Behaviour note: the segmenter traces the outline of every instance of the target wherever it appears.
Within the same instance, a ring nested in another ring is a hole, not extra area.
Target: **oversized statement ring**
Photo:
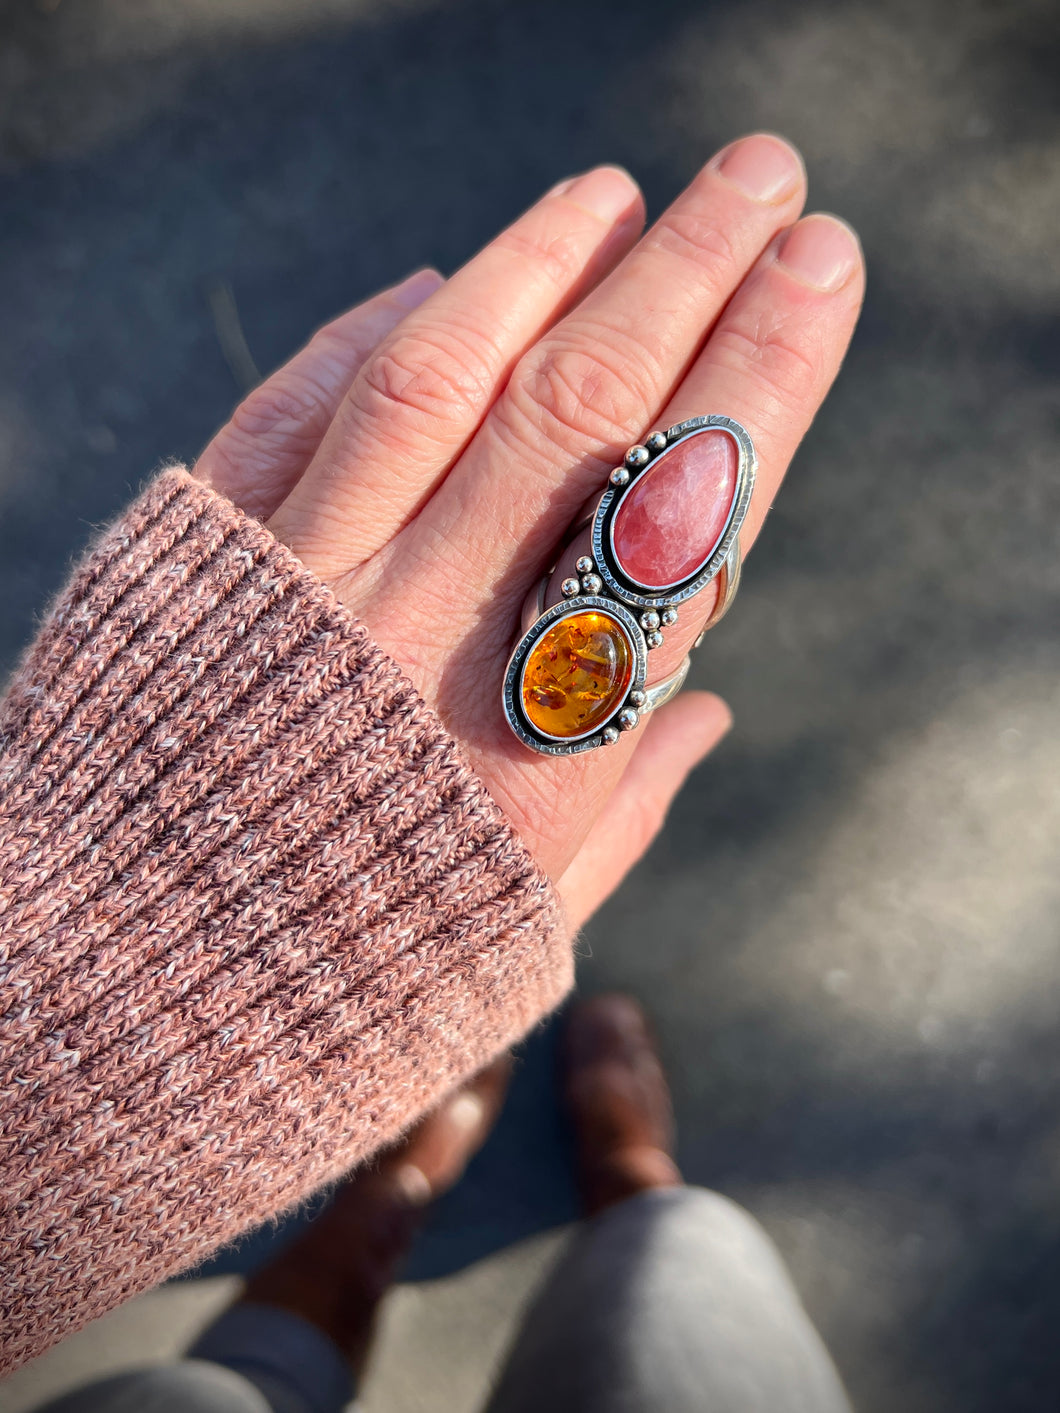
[[[626,453],[623,464],[611,471],[607,488],[576,520],[556,564],[526,601],[521,635],[510,658],[504,678],[503,705],[510,728],[526,746],[546,755],[575,755],[617,741],[622,730],[634,730],[644,714],[666,703],[681,689],[689,669],[689,659],[662,681],[646,686],[649,652],[664,643],[663,630],[677,622],[679,608],[720,575],[717,601],[695,644],[719,621],[734,597],[740,574],[739,533],[752,496],[757,460],[749,433],[733,419],[716,415],[697,417],[651,435]]]

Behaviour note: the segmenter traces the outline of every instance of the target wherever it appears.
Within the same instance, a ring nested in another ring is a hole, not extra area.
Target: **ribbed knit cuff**
[[[560,999],[570,983],[570,946],[554,893],[432,712],[336,598],[263,528],[182,471],[166,471],[86,557],[17,675],[0,716],[0,1054],[3,1365],[8,1367],[340,1175],[521,1034]]]

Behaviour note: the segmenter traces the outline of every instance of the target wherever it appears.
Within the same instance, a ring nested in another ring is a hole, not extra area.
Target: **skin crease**
[[[548,565],[572,517],[636,439],[691,416],[718,411],[741,421],[756,443],[760,474],[740,540],[747,555],[790,460],[841,365],[863,298],[864,271],[856,236],[833,216],[799,218],[806,191],[801,158],[779,138],[758,134],[722,149],[644,237],[642,199],[626,173],[603,167],[555,188],[449,280],[425,270],[335,320],[247,399],[202,455],[195,472],[263,519],[361,618],[436,709],[545,871],[556,879],[574,925],[580,925],[645,851],[688,771],[709,752],[731,724],[727,707],[711,693],[687,692],[612,747],[572,759],[539,757],[515,741],[502,716],[499,688],[525,594]],[[679,664],[711,610],[712,585],[688,605],[649,662],[649,682]]]

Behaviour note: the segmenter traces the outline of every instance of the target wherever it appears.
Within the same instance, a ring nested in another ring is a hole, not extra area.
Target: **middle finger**
[[[777,233],[794,222],[806,196],[801,157],[778,137],[757,135],[736,142],[712,160],[618,268],[522,358],[474,441],[427,508],[391,549],[396,560],[417,567],[433,561],[437,582],[446,583],[475,612],[462,580],[470,564],[476,567],[476,588],[494,596],[503,582],[517,599],[577,510],[674,391],[728,300]],[[396,584],[407,576],[396,572],[389,576]]]

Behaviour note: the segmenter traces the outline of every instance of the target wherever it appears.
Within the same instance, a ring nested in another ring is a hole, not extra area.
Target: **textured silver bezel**
[[[647,671],[647,649],[643,633],[633,613],[624,605],[609,597],[585,595],[559,602],[543,613],[521,637],[509,660],[504,679],[503,702],[506,718],[513,732],[528,747],[542,754],[554,756],[575,755],[608,744],[603,734],[629,701],[631,694],[643,692]],[[616,703],[608,717],[583,736],[561,740],[544,735],[531,725],[522,708],[522,678],[527,657],[538,640],[557,622],[563,618],[588,610],[596,610],[606,613],[620,623],[627,633],[633,654],[633,671],[628,689]]]
[[[666,447],[652,454],[643,467],[631,472],[627,483],[619,488],[610,484],[598,503],[592,519],[592,548],[597,570],[608,588],[622,603],[638,608],[660,608],[684,603],[707,585],[720,571],[739,532],[751,500],[757,466],[753,443],[747,431],[735,420],[719,415],[691,418],[666,430]],[[622,574],[612,544],[613,521],[624,499],[644,475],[648,474],[658,460],[669,453],[680,443],[707,430],[720,430],[731,436],[736,443],[738,456],[736,492],[725,528],[708,557],[694,574],[684,581],[659,591],[648,591]]]

